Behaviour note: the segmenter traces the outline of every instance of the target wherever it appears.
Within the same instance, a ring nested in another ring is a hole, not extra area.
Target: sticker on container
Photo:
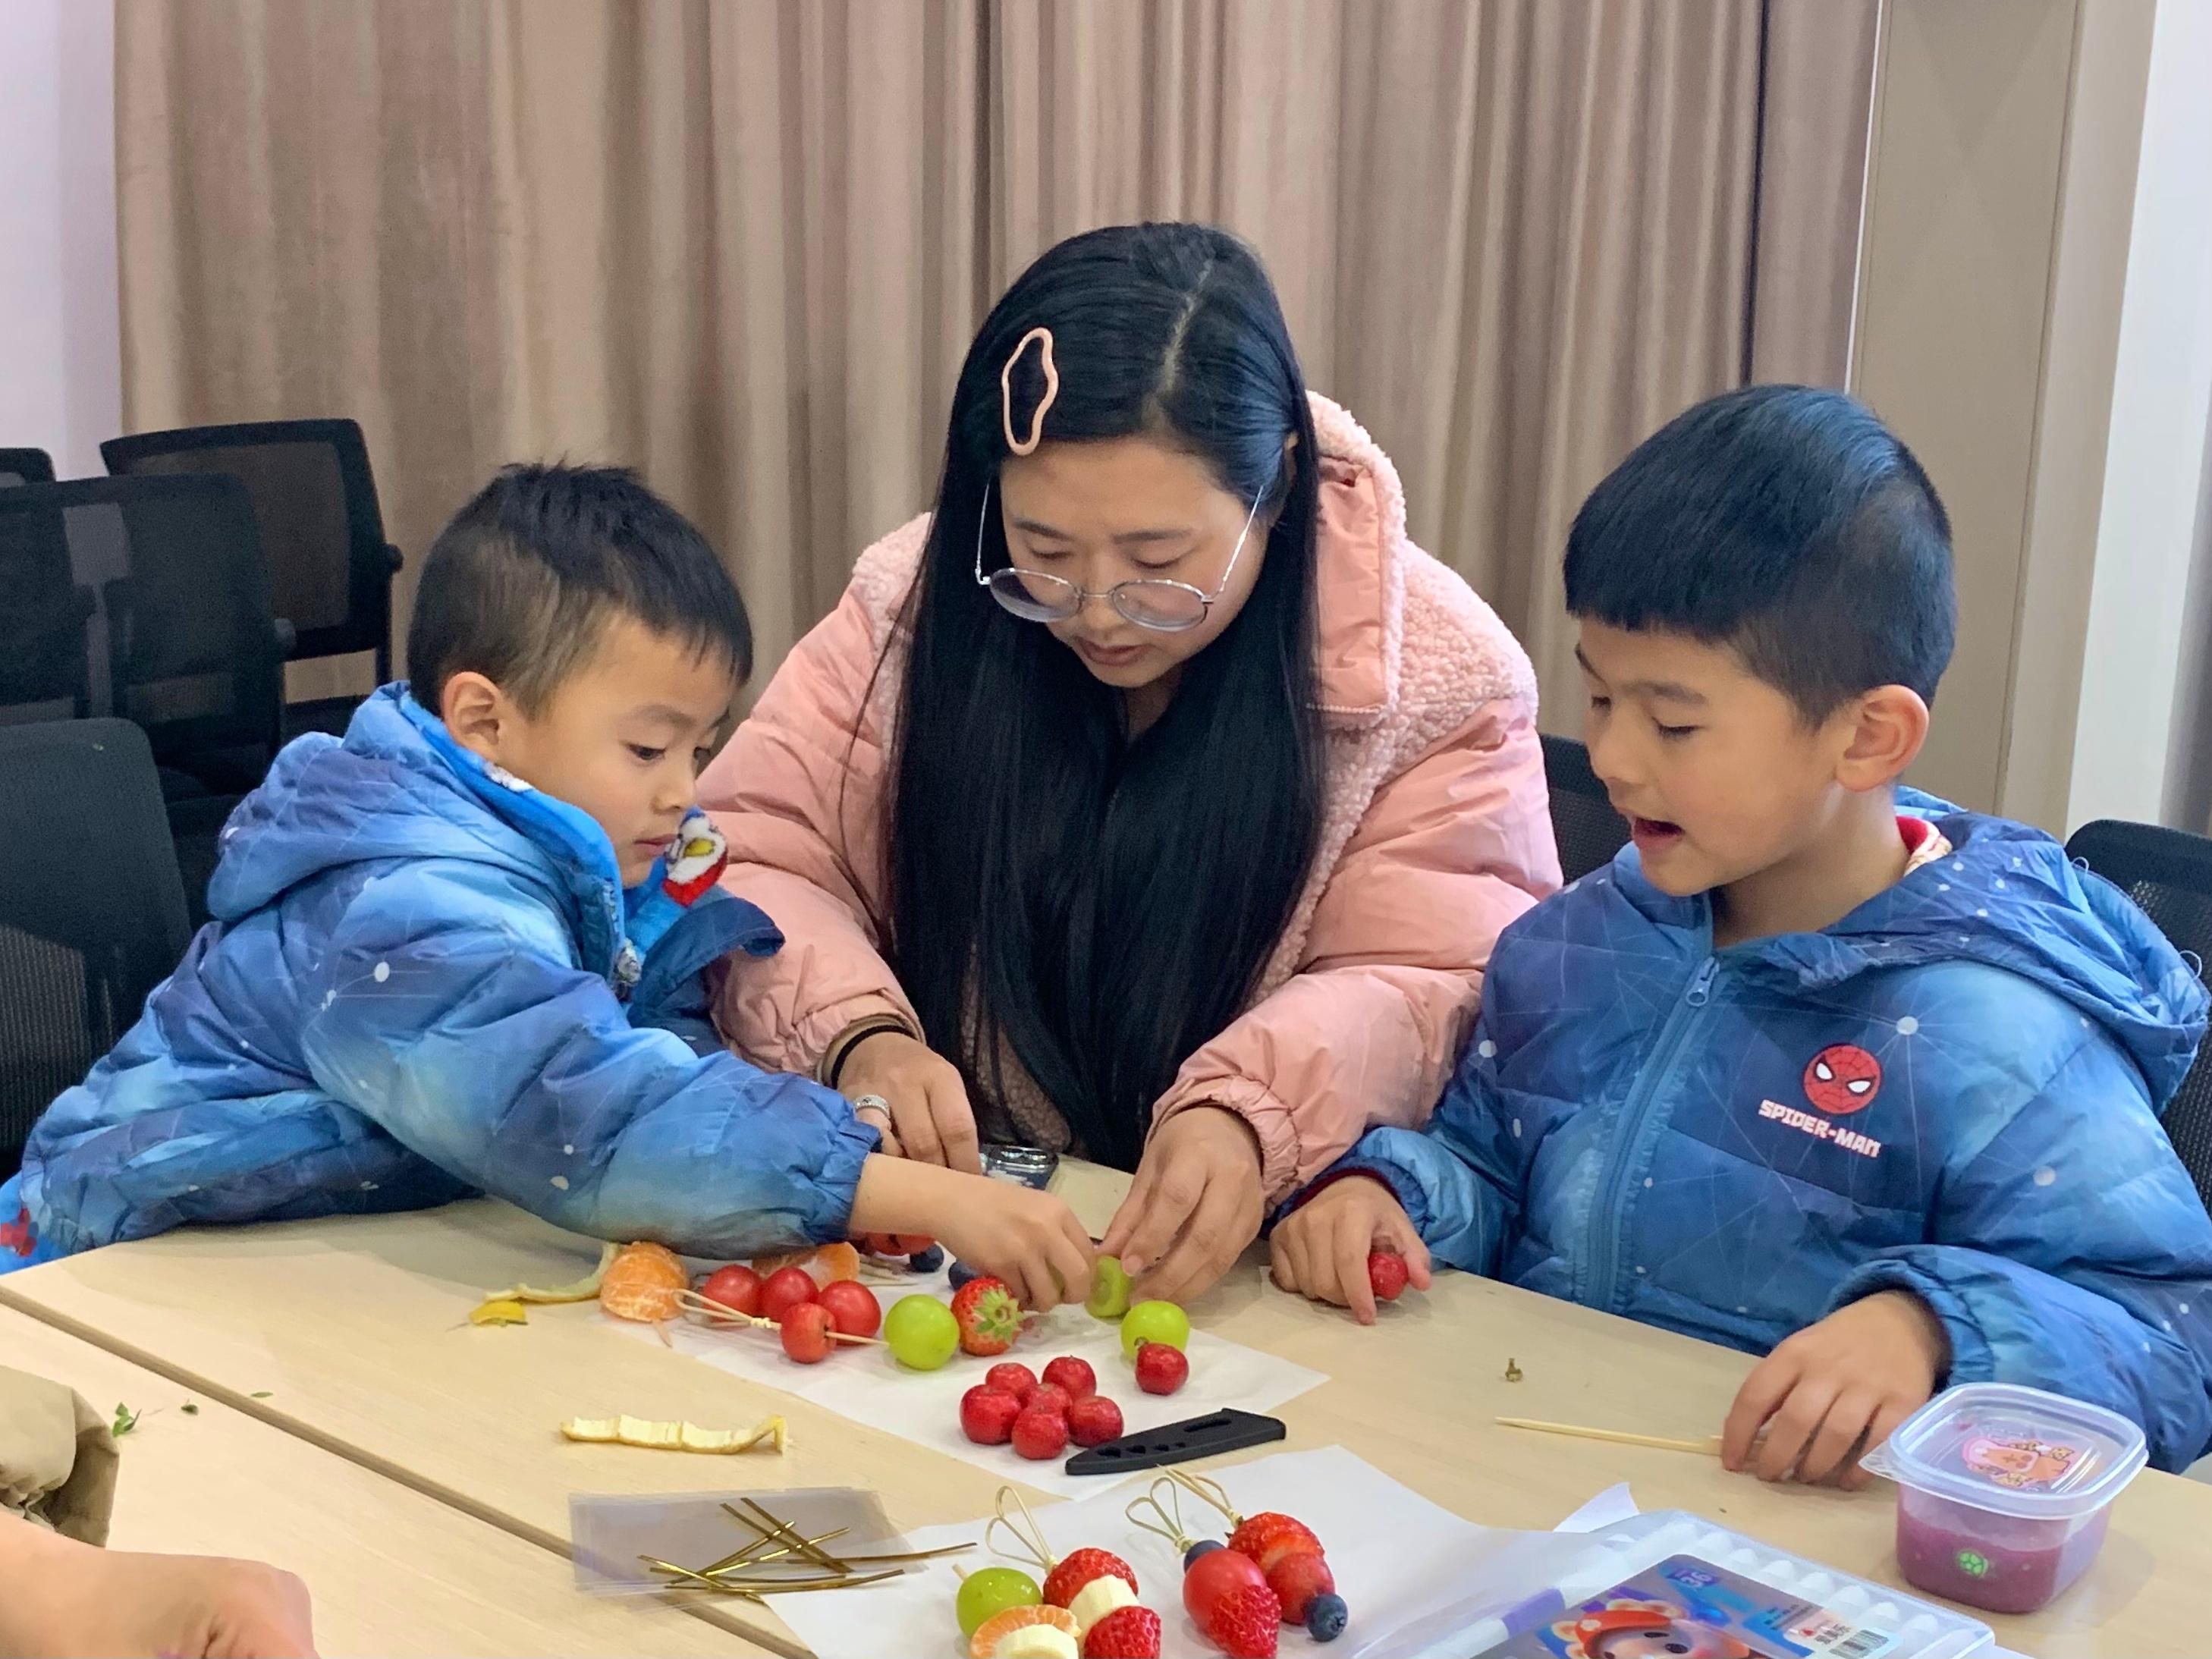
[[[1898,1646],[1896,1636],[1692,1557],[1674,1556],[1578,1606],[1570,1615],[1490,1648],[1480,1659],[1878,1659]]]
[[[2032,1437],[2008,1437],[1977,1435],[1965,1440],[1960,1453],[1964,1468],[2002,1486],[2025,1492],[2051,1490],[2071,1470],[2082,1453],[2080,1448]]]

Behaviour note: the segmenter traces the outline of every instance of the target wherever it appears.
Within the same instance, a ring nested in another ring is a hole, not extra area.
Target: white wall
[[[2212,6],[2203,0],[2160,0],[2154,31],[2106,448],[2067,814],[2069,827],[2107,816],[2155,823],[2171,808],[2178,696],[2186,663],[2184,625],[2208,458],[2208,421],[2212,421]]]
[[[122,431],[115,210],[112,0],[0,0],[0,447],[30,446],[48,449],[63,477],[100,474],[98,443]]]

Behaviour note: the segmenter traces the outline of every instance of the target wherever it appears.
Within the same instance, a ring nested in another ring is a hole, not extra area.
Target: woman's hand
[[[973,1174],[981,1171],[975,1115],[958,1070],[917,1039],[899,1030],[886,1030],[866,1036],[848,1053],[838,1077],[838,1090],[850,1101],[872,1095],[888,1102],[891,1121],[884,1147],[884,1152]]]
[[[1213,1285],[1257,1235],[1264,1213],[1261,1151],[1256,1136],[1241,1115],[1224,1107],[1200,1103],[1176,1114],[1151,1136],[1129,1193],[1107,1231],[1101,1249],[1121,1258],[1139,1299],[1188,1300]]]
[[[1403,1257],[1413,1288],[1425,1291],[1431,1284],[1430,1256],[1392,1190],[1377,1178],[1354,1173],[1334,1181],[1277,1224],[1271,1237],[1273,1275],[1279,1287],[1351,1309],[1360,1324],[1374,1324],[1377,1314],[1367,1261],[1373,1250],[1387,1250]]]

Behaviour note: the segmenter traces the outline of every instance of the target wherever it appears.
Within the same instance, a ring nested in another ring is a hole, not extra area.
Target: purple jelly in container
[[[2110,1410],[2020,1385],[1982,1383],[1952,1388],[1920,1409],[1863,1461],[1866,1468],[1892,1479],[1899,1487],[1896,1546],[1902,1576],[1924,1590],[1995,1613],[2027,1613],[2041,1608],[2075,1581],[2094,1559],[2106,1536],[2111,1502],[2147,1464],[2146,1438],[2138,1426]]]

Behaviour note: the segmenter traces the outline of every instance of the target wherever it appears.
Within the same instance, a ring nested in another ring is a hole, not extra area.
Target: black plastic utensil
[[[1233,1408],[1224,1409],[1123,1437],[1079,1452],[1066,1462],[1065,1472],[1073,1476],[1111,1475],[1182,1462],[1285,1439],[1287,1430],[1281,1420]]]

